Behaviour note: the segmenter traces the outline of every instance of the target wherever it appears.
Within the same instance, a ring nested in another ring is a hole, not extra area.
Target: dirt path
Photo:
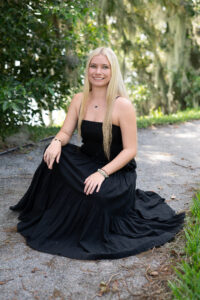
[[[163,272],[169,272],[169,262],[174,253],[170,249],[174,242],[168,243],[163,246],[132,257],[115,260],[89,261],[80,261],[38,252],[25,245],[24,238],[14,230],[17,222],[17,213],[9,211],[8,207],[14,204],[22,197],[41,158],[45,143],[40,143],[28,153],[12,153],[0,157],[0,260],[0,299],[5,300],[14,300],[37,299],[41,300],[60,299],[74,300],[91,299],[162,299],[163,286],[162,277]],[[144,190],[153,190],[165,197],[167,202],[178,212],[187,209],[195,189],[200,181],[200,120],[177,125],[139,130],[138,135],[139,145],[137,161],[138,167],[137,171],[138,177],[137,186]],[[153,275],[152,271],[158,272]],[[155,281],[156,276],[159,280]]]

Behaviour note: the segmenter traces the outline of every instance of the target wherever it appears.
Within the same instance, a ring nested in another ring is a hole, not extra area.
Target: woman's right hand
[[[57,140],[52,140],[52,141],[45,151],[44,156],[44,160],[46,163],[49,169],[51,169],[53,168],[53,164],[56,159],[57,164],[58,163],[59,163],[61,152],[61,147],[62,149],[61,142]]]

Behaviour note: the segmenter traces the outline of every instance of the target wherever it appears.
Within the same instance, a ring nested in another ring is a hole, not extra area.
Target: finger
[[[49,168],[51,160],[50,161],[50,157],[47,158],[47,162],[48,168]]]
[[[92,194],[96,188],[97,187],[97,183],[94,182],[90,187],[89,192],[89,194]]]
[[[50,169],[52,169],[53,165],[55,159],[54,158],[50,160],[49,170]]]
[[[97,187],[96,192],[99,192],[101,185],[101,183],[99,183]]]
[[[92,182],[88,182],[90,183],[86,184],[85,190],[86,194],[88,194],[92,186]]]
[[[91,184],[91,180],[88,176],[88,178],[86,178],[84,182],[85,186],[85,188]]]
[[[56,157],[56,162],[59,163],[61,154],[62,153],[58,154],[57,159]]]
[[[97,186],[97,184],[93,184],[95,185],[91,188],[90,193],[91,195],[93,193]]]
[[[50,164],[50,160],[51,161],[49,156],[47,156],[46,162],[49,169]]]
[[[92,193],[93,187],[95,186],[91,185],[90,186],[87,191],[87,195]]]
[[[85,183],[84,192],[85,194],[88,188],[88,183],[83,182]]]
[[[85,186],[84,191],[87,195],[87,192],[90,186],[90,183],[86,183]]]
[[[85,183],[87,183],[90,178],[90,176],[86,178],[84,182]]]
[[[44,161],[47,165],[48,167],[48,158],[49,157],[45,156]]]
[[[48,162],[48,161],[50,158],[48,153],[45,153],[44,156],[44,161],[47,162]]]

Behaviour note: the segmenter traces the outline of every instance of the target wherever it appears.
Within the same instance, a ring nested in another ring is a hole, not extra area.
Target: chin
[[[99,82],[98,83],[96,82],[90,82],[91,85],[95,87],[95,86],[98,87],[104,87],[108,86],[109,82],[104,83],[102,82],[103,83]]]

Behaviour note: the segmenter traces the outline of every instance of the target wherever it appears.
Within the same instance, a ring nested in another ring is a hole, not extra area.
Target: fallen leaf
[[[102,281],[99,286],[100,290],[98,294],[99,297],[100,295],[100,297],[104,294],[109,292],[110,289],[109,288],[108,284],[103,281]]]
[[[31,270],[31,273],[35,273],[36,271],[40,271],[40,268],[39,270],[36,266],[35,268]]]
[[[3,285],[10,281],[15,280],[13,279],[7,279],[9,280],[0,281],[0,285]]]
[[[158,276],[160,274],[156,271],[153,271],[149,273],[149,275],[154,276]]]
[[[119,284],[117,280],[115,280],[112,285],[112,292],[114,292],[114,293],[118,291],[119,291]]]
[[[179,256],[177,252],[176,252],[173,248],[170,252],[171,255],[175,257],[178,257]]]

